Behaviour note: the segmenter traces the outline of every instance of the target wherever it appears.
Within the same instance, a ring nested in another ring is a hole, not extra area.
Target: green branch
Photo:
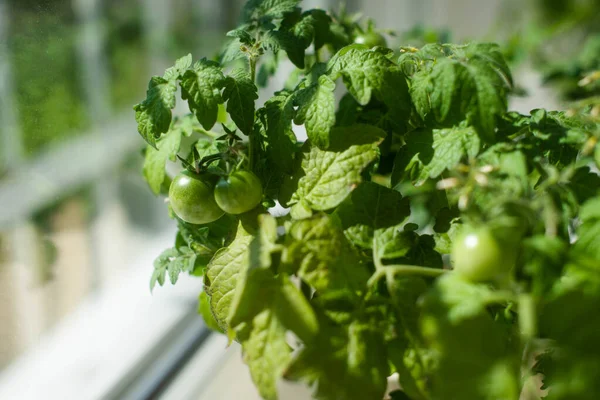
[[[436,278],[449,272],[449,270],[439,269],[434,268],[410,265],[386,265],[384,266],[379,266],[376,271],[371,277],[368,282],[369,287],[375,284],[382,278],[386,277],[387,281],[393,279],[396,275],[413,276]]]

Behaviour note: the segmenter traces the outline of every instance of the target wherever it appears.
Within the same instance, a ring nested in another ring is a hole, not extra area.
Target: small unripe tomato
[[[229,214],[240,214],[248,211],[256,207],[262,201],[262,185],[260,180],[254,173],[247,171],[238,171],[231,174],[229,177],[220,179],[215,188],[214,193],[214,198],[219,207]]]
[[[500,245],[499,241],[495,238],[490,229],[483,227],[477,228],[466,226],[453,242],[451,257],[456,273],[470,281],[475,282],[491,281],[506,275],[511,269],[515,258],[505,253]]]
[[[215,201],[213,192],[214,186],[207,175],[201,175],[185,170],[176,176],[171,183],[169,191],[169,200],[173,211],[179,218],[186,222],[194,224],[203,224],[212,222],[220,218],[225,213],[219,207]]]
[[[383,47],[387,47],[387,42],[384,36],[376,32],[367,32],[359,35],[355,38],[354,42],[358,44],[363,44],[370,48],[377,46]]]

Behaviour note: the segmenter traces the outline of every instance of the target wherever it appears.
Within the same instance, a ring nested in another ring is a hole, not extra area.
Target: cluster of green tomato
[[[185,170],[173,179],[169,191],[169,199],[172,210],[183,221],[194,224],[204,224],[212,222],[218,219],[226,213],[233,214],[241,214],[254,208],[262,201],[262,184],[258,177],[251,172],[242,170],[231,173],[227,178],[220,178],[216,175],[207,172],[203,173],[196,173]]]

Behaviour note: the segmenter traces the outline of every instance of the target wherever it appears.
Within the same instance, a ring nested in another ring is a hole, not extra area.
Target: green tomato
[[[456,273],[470,281],[475,282],[491,281],[505,276],[510,270],[514,261],[514,257],[504,251],[500,245],[499,241],[495,238],[490,229],[483,227],[475,228],[466,226],[453,242],[451,256]]]
[[[212,222],[220,218],[225,213],[215,202],[213,193],[214,185],[210,180],[208,175],[199,175],[185,170],[176,176],[171,183],[169,191],[169,198],[171,207],[177,216],[188,223],[197,224],[203,224]]]
[[[385,38],[380,34],[376,32],[366,32],[368,33],[361,34],[355,38],[354,42],[358,44],[363,44],[370,48],[377,46],[383,47],[387,47],[387,42]]]
[[[258,177],[250,171],[237,171],[232,174],[226,179],[221,179],[217,184],[214,193],[214,198],[218,206],[230,214],[240,214],[248,211],[256,207],[262,201],[262,185]]]

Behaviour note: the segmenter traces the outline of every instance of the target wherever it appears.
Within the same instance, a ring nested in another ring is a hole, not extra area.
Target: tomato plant
[[[261,202],[262,196],[262,187],[259,178],[251,172],[247,171],[237,171],[225,179],[221,179],[217,184],[215,188],[214,195],[215,200],[221,209],[230,214],[241,214],[255,208]]]
[[[147,143],[143,173],[155,195],[165,193],[170,181],[166,161],[181,162],[198,191],[176,177],[172,183],[183,192],[170,195],[179,230],[174,247],[163,252],[156,261],[150,284],[175,282],[181,272],[205,273],[200,309],[207,322],[240,343],[255,384],[263,398],[276,399],[279,379],[307,382],[320,400],[383,399],[388,376],[398,371],[401,390],[394,395],[409,399],[519,399],[531,375],[540,373],[551,399],[594,399],[600,391],[600,352],[593,344],[600,340],[598,325],[600,294],[600,179],[593,163],[598,162],[600,131],[600,101],[593,96],[568,105],[568,111],[536,109],[527,114],[508,111],[508,99],[516,87],[500,46],[491,43],[439,44],[391,49],[371,43],[357,44],[357,32],[377,32],[354,16],[317,9],[302,11],[297,0],[248,1],[240,27],[231,31],[222,56],[214,60],[181,57],[164,75],[151,78],[146,99],[134,107],[139,132]],[[296,67],[283,88],[263,103],[258,103],[258,92],[286,57]],[[173,117],[178,87],[191,114]],[[207,204],[213,209],[203,223],[185,213]],[[284,216],[269,212],[268,206],[278,203],[287,210]],[[308,139],[300,142],[293,126],[304,125]],[[594,84],[595,74],[587,72],[580,85]]]

